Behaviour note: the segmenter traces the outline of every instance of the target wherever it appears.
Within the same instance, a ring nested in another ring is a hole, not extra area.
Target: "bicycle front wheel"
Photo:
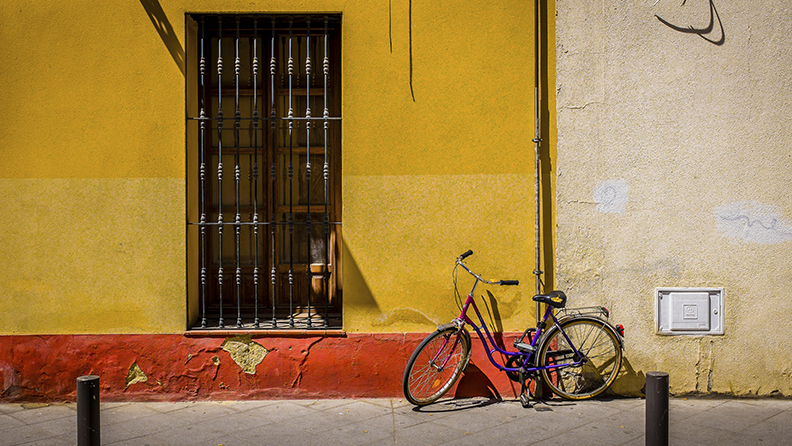
[[[450,390],[469,362],[471,349],[471,340],[467,331],[452,327],[436,331],[423,340],[416,349],[407,363],[403,378],[403,389],[405,397],[410,403],[421,406],[433,403]]]
[[[539,350],[539,367],[552,367],[540,370],[543,380],[553,392],[563,398],[577,400],[592,398],[604,392],[614,381],[621,367],[622,352],[619,340],[615,331],[603,321],[595,319],[574,319],[561,323],[561,330],[557,325],[549,331]],[[576,355],[572,345],[577,349],[581,356]]]

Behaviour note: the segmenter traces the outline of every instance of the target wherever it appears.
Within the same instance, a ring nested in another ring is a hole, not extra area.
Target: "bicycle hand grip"
[[[471,250],[469,250],[459,256],[459,259],[462,260],[469,256],[473,254],[473,251]]]
[[[519,281],[517,280],[501,280],[500,283],[500,285],[519,285]]]

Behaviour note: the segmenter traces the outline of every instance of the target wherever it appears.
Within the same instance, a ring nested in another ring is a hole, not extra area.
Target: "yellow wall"
[[[412,95],[410,85],[409,1],[328,1],[172,1],[141,0],[121,2],[4,2],[0,10],[0,55],[2,59],[0,113],[4,131],[0,133],[0,250],[0,333],[123,333],[178,332],[185,329],[187,243],[185,237],[187,151],[185,147],[186,61],[191,61],[191,45],[185,45],[185,14],[205,12],[342,12],[343,142],[344,328],[348,331],[425,331],[455,315],[450,272],[455,256],[469,248],[477,252],[469,264],[491,278],[518,278],[525,284],[517,289],[496,289],[503,329],[520,331],[533,316],[534,308],[528,297],[533,292],[533,5],[503,1],[412,2]]]
[[[9,2],[0,6],[0,56],[4,61],[0,81],[4,91],[0,111],[3,130],[0,134],[0,259],[0,333],[110,333],[176,331],[184,327],[184,78],[163,45],[142,5],[137,2]]]

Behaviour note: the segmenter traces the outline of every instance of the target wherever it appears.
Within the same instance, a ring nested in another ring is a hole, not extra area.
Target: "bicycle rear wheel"
[[[421,406],[433,403],[450,390],[469,362],[471,349],[471,340],[467,331],[452,327],[442,330],[437,330],[422,341],[412,355],[407,364],[403,378],[403,389],[405,397],[410,403]]]
[[[561,323],[562,332],[557,325],[548,332],[539,350],[539,367],[555,366],[559,367],[541,370],[542,379],[552,391],[563,398],[577,400],[592,398],[604,392],[614,381],[620,369],[622,360],[622,352],[619,340],[615,331],[603,321],[595,319],[574,319]],[[582,363],[577,365],[563,365],[581,361],[575,353],[569,342],[575,346],[582,357]]]

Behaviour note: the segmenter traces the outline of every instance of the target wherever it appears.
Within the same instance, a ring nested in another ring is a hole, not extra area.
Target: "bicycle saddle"
[[[533,296],[533,300],[539,302],[544,303],[553,307],[558,308],[564,308],[567,300],[566,294],[562,291],[556,290],[546,294],[540,294]]]

